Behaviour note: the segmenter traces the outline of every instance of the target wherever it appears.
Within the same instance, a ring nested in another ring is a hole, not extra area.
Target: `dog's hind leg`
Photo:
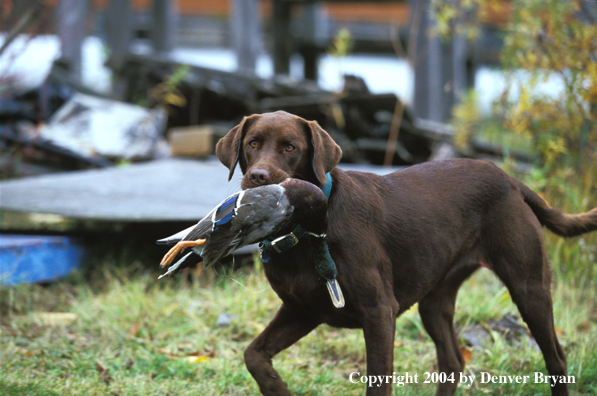
[[[510,228],[501,230],[494,226],[495,232],[502,236],[498,241],[488,239],[485,244],[492,262],[494,271],[507,287],[512,299],[540,348],[543,355],[546,367],[550,376],[560,379],[567,374],[566,357],[557,339],[554,324],[553,309],[550,286],[551,277],[545,254],[540,225],[529,209],[524,209],[528,212],[526,216],[516,216],[515,212],[510,210],[509,214],[514,216],[508,219],[507,215],[501,216],[507,220],[500,224],[508,224]],[[549,386],[553,395],[568,395],[567,383],[558,382],[553,387],[546,383],[546,391]]]
[[[272,359],[276,354],[290,346],[309,333],[319,324],[306,315],[302,312],[292,309],[283,303],[276,315],[260,335],[250,343],[244,353],[246,367],[258,384],[262,394],[267,396],[290,395],[288,388],[272,365]]]
[[[463,371],[465,364],[453,323],[457,293],[460,286],[479,266],[467,266],[441,280],[419,303],[419,311],[424,327],[434,342],[436,349],[438,364],[438,371],[446,374],[447,378],[453,378],[454,382],[450,380],[439,384],[435,396],[453,396],[459,382],[459,373]]]
[[[566,359],[565,354],[559,343],[555,332],[552,302],[550,288],[550,278],[545,259],[542,255],[535,259],[536,262],[528,266],[524,274],[518,273],[523,271],[512,271],[512,265],[507,273],[497,273],[508,289],[512,299],[517,306],[520,313],[540,348],[544,358],[546,367],[550,376],[558,376],[555,378],[563,378],[560,376],[567,376]],[[551,389],[552,395],[568,395],[567,384],[558,382]]]

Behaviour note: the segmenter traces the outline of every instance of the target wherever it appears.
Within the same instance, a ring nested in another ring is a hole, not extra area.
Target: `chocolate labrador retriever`
[[[323,323],[337,327],[362,328],[366,345],[367,375],[391,376],[393,372],[393,350],[396,318],[418,301],[422,323],[437,347],[438,371],[458,377],[465,367],[453,321],[457,292],[461,284],[481,266],[489,267],[504,283],[542,351],[549,376],[567,376],[566,358],[554,331],[549,270],[541,233],[542,225],[561,236],[570,237],[597,229],[597,208],[581,215],[568,215],[548,206],[545,201],[523,184],[488,162],[476,160],[454,160],[425,163],[383,176],[361,172],[343,171],[336,167],[341,157],[341,149],[318,124],[284,112],[247,116],[218,143],[216,152],[221,162],[229,168],[231,177],[238,163],[244,175],[241,185],[243,189],[280,182],[289,177],[303,179],[322,187],[326,182],[326,173],[330,172],[332,184],[328,205],[328,227],[326,240],[338,271],[338,280],[345,297],[344,308],[334,308],[324,284],[318,281],[310,248],[314,237],[304,236],[297,245],[281,253],[273,252],[264,267],[269,282],[283,303],[270,324],[247,348],[244,354],[246,365],[264,395],[287,395],[289,390],[272,365],[272,358]],[[367,395],[390,395],[392,384],[384,382],[381,386],[367,387]],[[437,395],[454,395],[458,381],[439,383]],[[559,382],[551,390],[553,395],[568,395],[567,385]]]

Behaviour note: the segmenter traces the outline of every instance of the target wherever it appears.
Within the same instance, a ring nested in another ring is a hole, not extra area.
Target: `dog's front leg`
[[[264,330],[247,348],[244,354],[246,367],[259,385],[260,390],[263,395],[290,395],[288,388],[272,365],[272,358],[278,353],[293,344],[313,330],[320,323],[318,323],[300,311],[290,308],[287,304],[283,304],[273,319]]]
[[[391,395],[392,387],[393,352],[396,320],[395,310],[390,306],[380,306],[368,309],[363,324],[363,329],[366,347],[367,363],[367,374],[372,381],[372,376],[376,376],[374,381],[368,384],[366,395],[371,396]]]

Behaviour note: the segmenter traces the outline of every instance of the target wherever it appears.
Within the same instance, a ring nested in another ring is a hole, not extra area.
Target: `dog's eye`
[[[285,151],[288,152],[290,152],[296,149],[295,148],[293,145],[289,144],[285,147]]]
[[[249,142],[249,146],[252,148],[256,148],[257,144],[257,141],[255,140],[253,140]]]

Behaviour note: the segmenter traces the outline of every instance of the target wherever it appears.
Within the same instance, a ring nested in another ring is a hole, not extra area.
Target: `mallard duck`
[[[264,186],[238,192],[225,199],[206,216],[195,225],[166,238],[158,240],[158,244],[176,244],[164,257],[160,264],[162,268],[170,264],[179,253],[188,248],[203,258],[204,268],[209,268],[221,258],[227,256],[240,247],[258,242],[293,225],[300,224],[308,234],[320,236],[324,234],[327,226],[327,200],[322,191],[311,183],[296,179],[286,179],[283,183]],[[188,254],[171,268],[168,274],[177,270],[190,254]]]
[[[295,245],[303,235],[308,234],[316,237],[319,242],[314,244],[315,268],[320,279],[326,283],[334,305],[341,308],[344,304],[342,293],[336,280],[337,271],[325,242],[325,234],[327,226],[327,198],[323,191],[311,183],[297,179],[287,179],[279,184],[267,185],[238,192],[225,199],[197,224],[166,238],[158,240],[158,244],[174,245],[163,258],[160,264],[162,268],[168,266],[178,254],[189,248],[193,249],[170,267],[167,272],[161,275],[158,279],[172,274],[189,265],[191,256],[195,253],[203,258],[203,268],[209,268],[219,260],[241,247],[261,241],[266,248],[274,252],[287,250]],[[274,239],[267,239],[291,229],[291,232]]]

